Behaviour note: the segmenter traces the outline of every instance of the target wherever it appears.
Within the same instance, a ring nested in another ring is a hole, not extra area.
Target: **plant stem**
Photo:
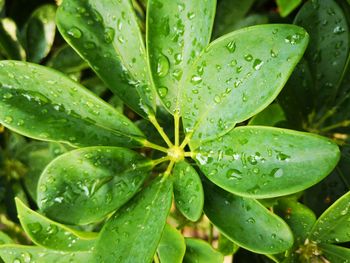
[[[175,133],[174,131],[175,137],[175,146],[179,146],[179,126],[180,122],[179,124],[180,117],[178,112],[175,112],[174,117],[174,125]]]
[[[189,157],[193,158],[196,154],[193,152],[185,152],[184,155],[185,157]]]
[[[170,160],[170,157],[168,156],[164,156],[164,157],[154,160],[152,160],[152,163],[153,167],[154,167],[162,163]]]
[[[350,126],[350,120],[344,120],[344,121],[328,126],[321,129],[321,132],[325,132],[338,128],[342,127],[346,127]]]
[[[159,145],[153,143],[148,141],[149,140],[146,140],[142,141],[143,146],[149,148],[150,148],[166,153],[168,152],[168,149]]]
[[[192,136],[193,133],[188,133],[183,141],[180,146],[181,149],[184,149],[190,140]]]
[[[157,253],[156,255],[155,253],[154,258],[154,263],[160,263]]]
[[[150,115],[149,118],[150,122],[152,123],[159,133],[168,146],[169,147],[173,147],[173,145],[169,138],[168,137],[165,133],[163,129],[159,124],[156,118],[154,117],[156,116]]]
[[[167,178],[171,173],[173,167],[175,163],[174,161],[171,161],[168,166],[165,172],[164,173],[164,178]]]
[[[209,228],[208,243],[211,244],[212,244],[213,240],[213,226],[210,222],[209,224]]]

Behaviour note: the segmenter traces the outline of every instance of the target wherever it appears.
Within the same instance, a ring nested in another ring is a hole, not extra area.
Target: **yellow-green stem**
[[[180,117],[177,111],[174,115],[174,126],[175,132],[174,130],[175,138],[175,146],[179,146],[179,126],[180,122],[179,124]]]
[[[181,149],[184,149],[189,142],[191,138],[193,133],[188,133],[183,141],[180,146]]]
[[[166,134],[163,129],[159,124],[156,118],[154,117],[156,116],[150,115],[149,118],[150,122],[152,123],[159,133],[168,146],[168,147],[172,147],[173,145],[172,143]]]
[[[165,172],[164,173],[164,178],[167,178],[171,173],[173,167],[175,163],[174,161],[171,161],[168,166]]]
[[[169,156],[165,156],[158,159],[154,160],[152,160],[152,163],[153,167],[158,165],[162,163],[170,160],[170,157]]]
[[[159,145],[153,143],[148,141],[149,140],[146,140],[142,141],[143,146],[149,148],[150,148],[166,153],[168,152],[168,149]]]

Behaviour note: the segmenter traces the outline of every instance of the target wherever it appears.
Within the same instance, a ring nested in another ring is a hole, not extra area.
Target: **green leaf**
[[[64,0],[57,12],[57,26],[62,35],[65,39],[90,65],[97,74],[109,87],[109,88],[134,110],[143,116],[152,115],[155,108],[156,95],[151,83],[143,40],[133,8],[129,0],[116,1],[104,0],[97,1],[93,0],[82,1],[80,0]]]
[[[182,109],[184,127],[187,133],[193,133],[190,145],[194,149],[204,141],[225,134],[234,127],[236,123],[244,121],[261,111],[275,99],[303,54],[308,42],[308,36],[304,29],[291,25],[260,25],[239,30],[225,36],[213,42],[198,58],[192,68],[188,80],[185,84],[185,94],[182,100]]]
[[[149,0],[147,12],[147,46],[151,70],[153,77],[159,96],[170,113],[175,113],[180,107],[179,103],[184,89],[184,82],[188,76],[189,69],[195,60],[206,46],[209,44],[215,14],[216,0],[195,0],[189,1],[183,0],[169,1]]]
[[[58,49],[53,55],[49,61],[48,60],[47,66],[51,67],[60,71],[64,73],[73,73],[78,72],[87,68],[88,68],[88,64],[83,60],[81,58],[71,47],[67,45],[64,45]]]
[[[305,189],[317,183],[329,174],[335,167],[339,159],[339,150],[336,144],[323,137],[311,134],[276,128],[257,126],[242,126],[234,129],[224,136],[214,140],[205,143],[196,150],[195,158],[204,174],[213,182],[224,189],[235,194],[248,197],[259,198],[268,198],[291,194]]]
[[[277,103],[275,103],[270,105],[261,112],[253,117],[249,122],[249,125],[258,125],[275,126],[282,122],[286,120],[284,112],[280,105]]]
[[[297,15],[294,23],[303,27],[310,33],[310,44],[305,54],[306,59],[308,60],[313,77],[315,81],[315,86],[316,106],[318,109],[323,107],[334,99],[343,76],[347,59],[349,55],[349,30],[345,14],[336,2],[332,0],[319,0],[317,1],[307,1],[303,6]]]
[[[326,243],[342,243],[350,241],[350,224],[348,223],[350,220],[350,192],[349,192],[340,198],[321,215],[313,227],[309,236],[310,239],[319,243],[321,242]]]
[[[57,141],[77,146],[106,145],[135,147],[140,144],[133,137],[143,135],[132,122],[106,103],[64,75],[45,67],[30,63],[10,61],[2,61],[0,65],[1,69],[0,74],[0,122],[6,127],[23,135],[36,139],[47,141]]]
[[[185,254],[186,247],[184,238],[180,232],[178,231],[173,227],[167,224],[164,229],[161,240],[160,240],[157,251],[158,251],[159,258],[161,263],[181,263],[183,262],[183,258]]]
[[[16,205],[19,219],[23,228],[33,242],[38,245],[50,249],[64,251],[87,251],[92,249],[95,243],[96,233],[88,233],[82,232],[72,229],[48,219],[45,217],[25,206],[25,204],[16,197]]]
[[[234,243],[228,238],[224,235],[225,234],[220,233],[218,241],[218,248],[217,248],[219,252],[226,256],[227,255],[231,255],[235,254],[238,250],[239,248],[239,246]]]
[[[222,263],[224,259],[223,255],[217,251],[212,248],[209,244],[201,240],[197,239],[189,238],[185,238],[186,244],[186,251],[183,263],[209,263],[207,262],[214,263]]]
[[[323,244],[319,244],[319,246],[322,250],[323,255],[327,258],[328,262],[337,263],[343,263],[348,262],[348,261],[350,257],[350,249],[348,248],[338,246],[329,244],[327,244],[321,243]]]
[[[0,245],[6,244],[10,244],[13,243],[12,239],[6,234],[4,232],[0,231]]]
[[[259,14],[252,14],[239,21],[230,27],[230,32],[236,30],[247,27],[252,26],[264,24],[268,24],[269,22],[269,18],[267,15]]]
[[[278,0],[276,1],[278,6],[279,12],[282,17],[286,17],[287,16],[297,8],[302,2],[302,0]]]
[[[194,222],[198,220],[202,214],[204,199],[204,195],[201,181],[195,169],[186,161],[182,161],[175,164],[173,172],[174,182],[174,198],[176,206],[185,217]]]
[[[1,14],[4,10],[5,2],[5,0],[0,0],[0,12]]]
[[[23,37],[27,53],[27,60],[32,62],[39,63],[42,59],[46,57],[50,51],[54,41],[56,29],[55,19],[56,11],[56,7],[50,4],[46,4],[41,6],[34,11],[31,16],[28,20],[24,28]]]
[[[146,263],[151,262],[156,251],[159,242],[161,238],[163,229],[166,224],[166,219],[170,209],[172,198],[172,185],[171,180],[157,180],[153,182],[120,210],[115,213],[107,222],[104,226],[100,234],[96,247],[94,257],[96,262],[135,262]]]
[[[230,32],[234,29],[235,25],[241,21],[248,12],[252,6],[255,0],[247,0],[243,1],[239,0],[222,0],[218,2],[217,7],[215,19],[214,30],[214,37],[216,38]]]
[[[205,203],[204,212],[215,226],[230,239],[238,245],[256,253],[271,254],[282,252],[290,248],[293,244],[293,236],[287,224],[280,218],[268,210],[256,200],[243,197],[236,196],[212,185],[207,182],[204,186],[205,192]]]
[[[26,56],[25,50],[24,49],[19,41],[18,36],[18,31],[16,23],[11,19],[9,18],[3,18],[5,19],[0,19],[0,48],[3,53],[3,55],[9,59],[21,60],[25,60]]]
[[[92,262],[92,252],[66,252],[50,250],[38,247],[31,246],[11,245],[4,245],[0,247],[0,257],[6,262],[11,262],[15,263],[20,262],[27,262],[44,263],[53,262],[57,263],[78,262]]]
[[[88,147],[69,152],[57,158],[48,165],[40,178],[38,186],[38,207],[49,217],[61,222],[72,224],[85,224],[99,221],[112,212],[120,207],[130,199],[139,189],[144,181],[149,175],[149,171],[152,167],[152,163],[139,154],[128,149],[113,147]]]

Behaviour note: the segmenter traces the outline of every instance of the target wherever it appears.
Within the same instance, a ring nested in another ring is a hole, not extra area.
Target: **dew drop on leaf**
[[[105,29],[104,36],[106,43],[109,43],[113,42],[115,34],[115,32],[113,28],[109,27],[108,27]]]
[[[202,78],[200,76],[194,75],[193,77],[192,75],[191,82],[191,83],[196,85],[197,84],[201,83],[202,82]]]
[[[81,30],[76,27],[73,27],[67,31],[67,34],[72,37],[77,39],[81,38],[83,34],[82,34]]]
[[[159,95],[162,99],[163,98],[168,94],[168,88],[164,86],[163,86],[158,89]]]
[[[230,41],[226,46],[227,49],[230,53],[234,53],[236,49],[236,45],[235,41]]]
[[[169,71],[169,67],[170,67],[169,61],[167,57],[161,54],[160,54],[158,59],[157,66],[157,74],[159,77],[163,77],[167,75]]]
[[[262,66],[264,62],[263,61],[259,59],[255,59],[253,63],[253,68],[256,70],[260,70],[260,69]]]

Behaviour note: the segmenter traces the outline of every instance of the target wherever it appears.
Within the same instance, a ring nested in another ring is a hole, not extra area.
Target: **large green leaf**
[[[152,164],[142,156],[137,153],[127,149],[112,147],[88,147],[69,152],[57,158],[47,166],[39,180],[38,189],[38,204],[41,210],[51,218],[61,222],[76,224],[84,224],[98,221],[124,204],[136,193],[144,181],[148,177]]]
[[[54,262],[56,263],[79,262],[84,262],[88,263],[92,262],[92,252],[66,252],[50,250],[44,248],[31,246],[11,245],[2,245],[0,248],[0,256],[6,263],[10,262],[17,263],[21,262],[25,263],[29,262],[42,263]]]
[[[155,253],[163,231],[170,208],[172,199],[172,185],[171,180],[166,180],[158,179],[153,182],[120,210],[115,213],[107,222],[103,228],[98,239],[94,255],[95,257],[95,262],[114,262],[147,263],[151,262]]]
[[[169,1],[149,0],[147,12],[147,45],[150,64],[154,82],[157,88],[158,93],[164,104],[171,113],[175,113],[180,106],[180,98],[184,88],[184,81],[188,77],[189,69],[195,60],[205,47],[209,44],[215,12],[216,0],[194,0],[190,1],[182,0]]]
[[[302,0],[278,0],[276,1],[279,9],[279,12],[282,17],[286,17],[287,16],[297,8],[302,2]]]
[[[155,108],[156,95],[151,83],[146,54],[141,34],[130,0],[113,1],[107,0],[64,0],[57,12],[57,25],[62,35],[70,45],[74,47],[78,52],[90,65],[93,69],[115,94],[124,100],[124,102],[141,115],[145,116],[152,113]]]
[[[222,263],[224,259],[223,255],[214,249],[207,243],[202,240],[191,238],[187,238],[185,239],[186,243],[186,251],[183,263],[209,263],[207,262],[214,263]]]
[[[315,1],[307,1],[301,9],[295,19],[295,24],[302,26],[310,33],[310,44],[305,54],[315,81],[315,96],[317,96],[316,107],[321,108],[325,106],[327,102],[334,99],[342,78],[349,52],[350,41],[349,30],[346,17],[343,11],[334,0],[319,0]]]
[[[350,217],[350,191],[339,199],[321,215],[313,227],[309,236],[311,240],[318,242],[335,243],[342,243],[350,241],[350,223],[349,225]]]
[[[249,122],[249,125],[276,126],[282,122],[284,122],[286,119],[284,112],[280,105],[277,103],[273,103],[266,108],[258,114],[253,117]]]
[[[269,211],[256,200],[237,196],[220,189],[209,183],[205,183],[205,205],[204,209],[205,213],[213,224],[230,239],[240,246],[257,253],[268,254],[272,254],[285,251],[293,245],[293,236],[287,224],[280,218]]]
[[[30,63],[10,61],[1,61],[0,66],[0,122],[5,126],[23,135],[36,139],[48,141],[58,141],[77,146],[103,145],[126,146],[135,146],[139,145],[131,135],[139,136],[143,135],[132,122],[106,103],[64,75],[45,67]]]
[[[182,100],[183,125],[187,133],[194,132],[190,145],[195,148],[204,141],[226,133],[234,127],[237,122],[241,122],[251,117],[262,110],[274,100],[284,85],[303,54],[308,42],[308,36],[304,29],[293,25],[276,25],[271,24],[250,27],[233,32],[213,42],[199,57],[194,64],[185,85],[185,94]]]
[[[157,251],[158,251],[159,258],[161,263],[182,263],[186,248],[185,241],[185,240],[181,233],[173,227],[169,225],[166,225],[163,232],[162,237],[159,243]]]
[[[258,198],[267,198],[285,195],[297,192],[305,189],[317,183],[331,172],[336,165],[339,159],[339,151],[338,146],[326,138],[311,134],[282,129],[258,126],[248,126],[235,128],[223,137],[205,143],[197,149],[195,158],[201,169],[210,180],[227,191],[244,196]]]
[[[0,47],[1,51],[8,59],[25,60],[26,56],[25,50],[24,49],[19,41],[18,36],[18,31],[16,23],[11,19],[9,18],[5,18],[0,20]]]
[[[323,256],[325,256],[328,261],[328,262],[335,263],[346,263],[349,261],[350,257],[350,249],[348,248],[338,246],[329,244],[321,244],[319,245],[322,251]]]
[[[19,219],[23,228],[33,242],[38,245],[50,249],[64,251],[87,251],[92,249],[95,242],[96,234],[77,231],[55,222],[43,216],[27,207],[20,199],[16,198],[16,205]]]
[[[195,169],[188,162],[184,161],[182,162],[176,163],[173,171],[174,183],[174,197],[176,206],[181,212],[187,218],[192,221],[197,221],[202,214],[204,199],[202,184],[200,178]]]
[[[25,26],[23,34],[24,41],[27,53],[27,60],[33,62],[38,63],[44,58],[48,55],[53,44],[55,36],[56,28],[55,19],[56,9],[55,5],[47,4],[36,9],[28,20]]]

